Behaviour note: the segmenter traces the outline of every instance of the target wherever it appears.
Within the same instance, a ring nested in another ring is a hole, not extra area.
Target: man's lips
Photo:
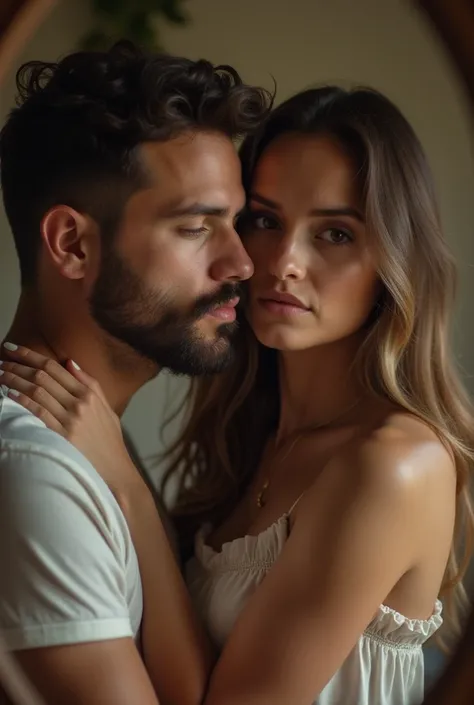
[[[208,315],[219,319],[226,322],[233,322],[236,318],[236,307],[240,300],[239,296],[234,298],[226,302],[219,304],[208,312]]]

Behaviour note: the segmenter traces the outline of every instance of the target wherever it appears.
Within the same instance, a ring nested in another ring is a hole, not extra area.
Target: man
[[[244,85],[233,69],[215,69],[207,62],[164,56],[147,57],[128,44],[120,44],[107,53],[75,53],[56,64],[31,63],[20,70],[18,84],[22,102],[11,112],[0,137],[1,176],[4,202],[20,261],[22,292],[14,322],[4,339],[6,347],[22,345],[61,362],[71,358],[98,380],[111,407],[120,415],[134,393],[164,367],[186,376],[219,371],[231,358],[239,286],[254,270],[233,226],[244,204],[239,162],[232,139],[254,130],[270,108],[266,92]],[[146,674],[138,649],[143,604],[140,574],[149,566],[139,563],[123,511],[92,465],[67,440],[47,429],[4,392],[0,397],[0,634],[48,703],[155,705],[162,674]],[[206,667],[203,663],[201,677],[186,672],[158,694],[166,703],[180,692],[181,705],[201,699]],[[163,662],[170,671],[176,641],[184,632],[163,627]],[[144,604],[147,609],[162,609],[165,626],[168,594],[164,591]],[[174,572],[165,547],[155,562]],[[185,669],[187,642],[181,638],[180,666]]]

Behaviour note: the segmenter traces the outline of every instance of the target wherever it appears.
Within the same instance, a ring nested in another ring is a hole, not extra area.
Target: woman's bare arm
[[[427,499],[436,503],[428,511],[439,511],[439,520],[452,526],[455,488],[455,476],[449,456],[437,442],[402,449],[396,444],[377,440],[366,444],[356,453],[350,452],[333,461],[301,503],[295,525],[280,558],[257,590],[237,622],[213,674],[205,705],[268,705],[306,705],[314,700],[341,665],[387,596],[400,579],[416,565],[422,540],[424,515]]]

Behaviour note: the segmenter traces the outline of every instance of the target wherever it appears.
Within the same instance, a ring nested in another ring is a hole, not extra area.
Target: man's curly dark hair
[[[5,207],[19,257],[23,286],[34,283],[39,242],[39,228],[42,217],[52,206],[62,203],[88,214],[98,222],[104,237],[113,233],[120,219],[122,207],[132,193],[144,185],[146,177],[137,158],[136,149],[142,142],[166,141],[188,130],[218,131],[232,139],[244,137],[254,132],[271,109],[271,96],[266,90],[244,84],[236,71],[228,66],[214,66],[206,60],[193,61],[164,54],[147,55],[129,42],[120,42],[107,52],[76,52],[55,63],[35,61],[24,64],[17,73],[18,100],[0,134],[1,182]]]

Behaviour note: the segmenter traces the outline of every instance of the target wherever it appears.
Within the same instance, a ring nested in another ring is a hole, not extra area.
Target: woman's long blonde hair
[[[366,387],[381,398],[389,400],[428,423],[454,457],[457,473],[457,515],[455,535],[442,590],[449,627],[456,633],[465,593],[461,582],[473,549],[474,515],[470,491],[470,481],[474,458],[474,413],[451,358],[449,325],[452,313],[456,274],[454,263],[443,238],[430,169],[416,135],[402,114],[386,97],[371,89],[344,90],[333,86],[301,92],[276,108],[256,136],[248,139],[241,149],[244,185],[248,192],[256,162],[272,140],[286,131],[333,136],[355,160],[364,197],[367,229],[374,236],[383,290],[368,324],[366,338],[358,354],[357,369]],[[178,493],[174,513],[185,552],[197,528],[205,521],[219,522],[243,493],[258,466],[265,442],[278,421],[279,405],[277,353],[258,344],[241,311],[241,327],[233,363],[222,375],[193,381],[188,397],[186,423],[180,436],[165,455],[168,462],[163,484],[178,480]]]

